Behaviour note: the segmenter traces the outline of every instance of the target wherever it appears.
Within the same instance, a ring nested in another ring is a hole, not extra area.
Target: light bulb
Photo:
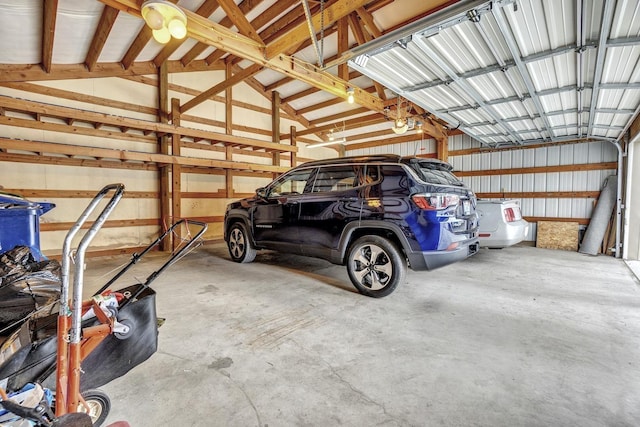
[[[168,29],[171,35],[172,36],[177,39],[183,39],[187,33],[187,29],[185,24],[180,18],[174,18],[169,21],[168,25]]]
[[[161,30],[164,25],[164,17],[155,7],[150,5],[150,6],[143,8],[142,11],[143,18],[149,27],[153,30]]]
[[[153,37],[158,43],[165,44],[169,42],[171,38],[171,34],[169,30],[165,27],[160,28],[162,29],[155,30],[155,28],[152,32]]]
[[[348,98],[347,96],[347,101],[349,104],[353,104],[354,102],[354,90],[353,88],[349,88],[348,90],[347,88],[347,92]]]

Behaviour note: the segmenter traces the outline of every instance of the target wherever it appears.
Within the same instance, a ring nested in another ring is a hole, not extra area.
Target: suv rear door
[[[347,164],[347,165],[332,165],[319,167],[312,186],[308,186],[308,192],[300,202],[299,230],[303,254],[325,258],[329,258],[331,250],[337,248],[340,237],[346,225],[350,222],[359,219],[361,210],[362,200],[359,196],[360,179],[358,172],[364,165]]]

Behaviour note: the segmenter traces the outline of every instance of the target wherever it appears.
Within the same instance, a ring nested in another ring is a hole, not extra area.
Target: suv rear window
[[[423,180],[429,183],[447,185],[463,186],[465,184],[452,173],[448,165],[434,162],[423,161],[410,164],[413,168]]]
[[[378,170],[377,166],[365,165],[347,165],[343,166],[329,166],[320,168],[313,186],[312,192],[345,191],[363,185],[369,184],[378,180]]]

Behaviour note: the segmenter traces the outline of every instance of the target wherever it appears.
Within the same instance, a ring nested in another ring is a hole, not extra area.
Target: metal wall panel
[[[587,163],[615,162],[617,158],[617,151],[613,144],[606,141],[576,144],[550,145],[536,148],[489,151],[448,157],[455,171],[476,171],[571,165]],[[470,176],[462,177],[463,181],[477,193],[529,192],[566,192],[599,191],[608,176],[615,174],[615,170],[579,170],[560,172],[536,173]],[[526,198],[521,200],[522,216],[557,218],[590,218],[594,204],[594,198]],[[403,155],[414,155],[416,142],[382,147],[350,151],[349,154],[378,154],[390,152]],[[479,142],[466,135],[457,135],[449,138],[449,151],[454,151],[482,147]],[[435,152],[435,142],[428,139],[426,149],[417,154],[431,153]],[[534,240],[536,227],[533,225],[528,240]]]

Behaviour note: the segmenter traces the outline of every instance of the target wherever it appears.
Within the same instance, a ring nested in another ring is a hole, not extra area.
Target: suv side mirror
[[[261,198],[266,198],[266,189],[265,187],[261,187],[257,189],[256,190],[256,195]]]

